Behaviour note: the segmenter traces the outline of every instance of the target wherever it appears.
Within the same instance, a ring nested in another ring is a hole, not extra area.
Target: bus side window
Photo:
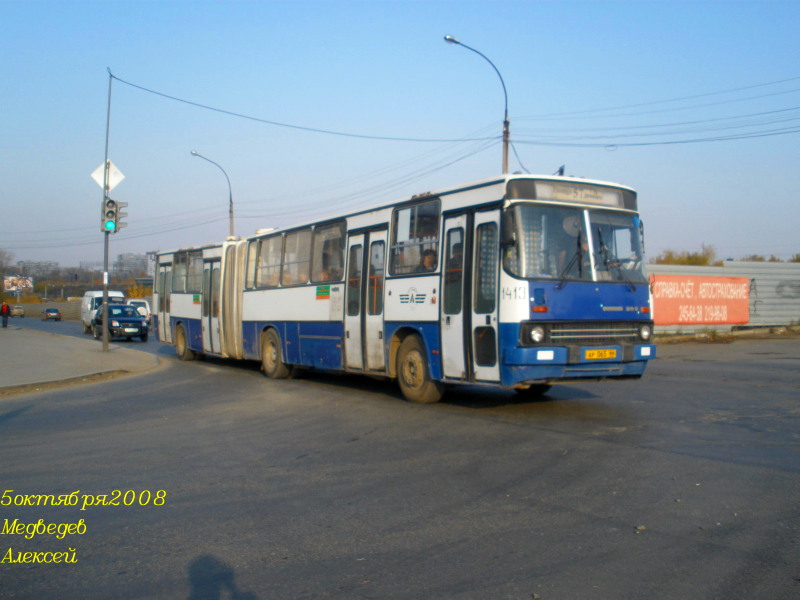
[[[203,269],[203,260],[202,251],[192,251],[187,254],[188,265],[185,291],[197,293],[202,291]]]
[[[446,254],[444,278],[444,314],[457,314],[461,312],[463,287],[463,250],[464,230],[460,228],[447,231]]]
[[[362,267],[362,255],[363,249],[362,245],[357,245],[350,248],[348,276],[346,301],[347,303],[347,315],[352,316],[359,315],[361,311],[361,289]]]
[[[497,226],[493,222],[480,225],[477,230],[476,269],[474,311],[478,314],[492,313],[495,309],[497,292]]]
[[[383,293],[384,271],[384,262],[385,244],[382,240],[371,244],[368,280],[368,315],[380,315],[383,311]]]
[[[338,281],[342,280],[344,259],[344,221],[330,225],[327,225],[315,228],[314,233],[311,281],[316,282]]]
[[[307,228],[286,234],[282,270],[282,285],[296,285],[308,283],[309,278],[309,272],[311,249],[311,228]]]
[[[440,210],[440,202],[437,198],[395,210],[393,219],[392,236],[390,255],[390,274],[397,275],[432,272],[436,270],[438,253]]]
[[[179,252],[174,255],[173,274],[173,292],[185,292],[186,290],[187,271],[188,263],[188,252]]]
[[[251,289],[255,287],[257,267],[257,263],[259,252],[259,247],[261,240],[251,240],[248,244],[246,266],[246,276],[245,289]]]
[[[261,240],[258,258],[255,284],[257,288],[276,287],[279,282],[279,276],[281,265],[282,237],[279,235],[275,235]]]

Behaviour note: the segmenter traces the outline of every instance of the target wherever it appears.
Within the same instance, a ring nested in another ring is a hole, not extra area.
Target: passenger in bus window
[[[335,264],[334,258],[332,253],[328,251],[325,251],[322,256],[322,269],[320,273],[320,281],[337,281],[341,279],[342,273],[341,267]]]
[[[423,251],[422,262],[419,270],[422,272],[429,272],[435,270],[436,266],[436,252],[431,249]]]
[[[460,243],[455,243],[452,248],[451,253],[452,253],[447,262],[447,273],[446,277],[448,281],[453,281],[460,280],[463,261],[463,245]]]

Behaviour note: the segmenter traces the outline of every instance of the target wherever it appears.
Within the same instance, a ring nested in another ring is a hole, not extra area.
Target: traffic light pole
[[[103,281],[102,325],[102,348],[103,352],[107,352],[109,348],[108,307],[108,276],[109,242],[109,232],[104,232],[104,258]]]
[[[109,349],[108,293],[109,251],[109,231],[104,231],[104,258],[103,281],[102,320],[102,351],[106,353]],[[103,195],[103,207],[105,207],[109,197],[109,146],[112,85],[113,77],[109,68],[108,72],[109,76],[106,132],[105,147],[104,176]]]

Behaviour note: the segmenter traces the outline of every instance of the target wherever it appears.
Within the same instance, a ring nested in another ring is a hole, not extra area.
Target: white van
[[[148,325],[151,321],[151,312],[150,305],[148,301],[144,299],[137,298],[135,299],[128,299],[127,304],[132,306],[137,309],[140,314],[147,319]]]
[[[99,291],[87,291],[83,298],[81,306],[81,319],[84,333],[88,334],[92,332],[92,322],[95,316],[97,309],[102,305],[103,295],[103,290]],[[119,291],[108,291],[108,299],[109,303],[124,303],[125,299],[124,294]]]

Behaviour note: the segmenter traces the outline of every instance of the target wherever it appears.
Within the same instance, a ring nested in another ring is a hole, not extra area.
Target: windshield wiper
[[[559,282],[555,289],[559,290],[563,288],[566,282],[567,276],[577,261],[579,278],[582,278],[583,258],[583,250],[581,242],[582,233],[579,229],[576,241],[577,239],[577,247],[576,252],[572,255],[571,259],[559,275]]]
[[[616,271],[620,280],[624,281],[630,291],[635,291],[635,287],[631,280],[627,277],[621,267],[620,259],[605,245],[603,238],[602,231],[598,226],[598,239],[600,246],[600,252],[603,258],[604,264],[607,270],[611,271],[612,269]]]

